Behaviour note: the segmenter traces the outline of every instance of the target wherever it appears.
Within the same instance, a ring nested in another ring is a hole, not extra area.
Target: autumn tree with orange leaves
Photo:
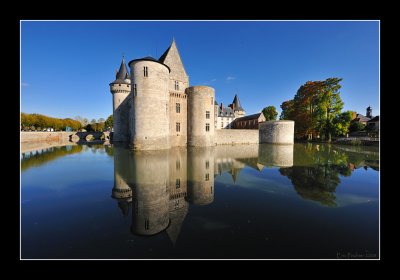
[[[295,138],[306,138],[310,140],[316,137],[321,136],[330,143],[331,137],[336,131],[343,133],[348,127],[348,123],[341,123],[340,120],[346,119],[339,117],[344,104],[340,97],[341,78],[329,78],[324,81],[308,81],[299,88],[293,100],[286,101],[281,104],[282,113],[279,119],[289,119],[295,121]],[[337,126],[341,126],[339,130]]]

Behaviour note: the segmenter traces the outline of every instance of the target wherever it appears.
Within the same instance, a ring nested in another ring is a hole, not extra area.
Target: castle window
[[[149,221],[146,217],[145,222],[145,230],[149,230]]]
[[[206,123],[206,131],[209,132],[210,130],[210,124],[208,123]]]
[[[210,119],[210,111],[206,111],[206,119]]]
[[[206,169],[209,169],[209,161],[207,160],[205,164]]]
[[[209,173],[206,173],[205,176],[205,181],[209,181]]]
[[[180,103],[176,103],[176,113],[180,113]]]
[[[180,178],[176,179],[176,189],[179,189],[180,187]]]
[[[148,67],[146,66],[144,66],[144,77],[148,77]]]
[[[213,98],[211,98],[211,105],[215,105],[213,103]]]
[[[179,170],[180,168],[180,162],[178,159],[176,162],[176,169]]]
[[[223,128],[224,127],[224,123],[222,122],[221,124],[221,128]]]
[[[177,81],[175,81],[175,90],[179,90],[179,82]]]
[[[210,190],[211,188],[211,194],[213,194],[213,186],[211,186]]]
[[[137,96],[137,86],[135,83],[133,88],[134,90],[134,96]]]
[[[178,121],[176,124],[176,132],[180,132],[180,124]]]

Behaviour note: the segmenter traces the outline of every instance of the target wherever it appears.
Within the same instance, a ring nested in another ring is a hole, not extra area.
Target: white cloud
[[[28,83],[22,82],[21,83],[21,87],[27,87],[30,85]]]
[[[217,79],[215,78],[210,81],[213,82],[217,81]]]
[[[226,76],[226,81],[230,81],[235,80],[235,77],[229,76],[227,78]]]

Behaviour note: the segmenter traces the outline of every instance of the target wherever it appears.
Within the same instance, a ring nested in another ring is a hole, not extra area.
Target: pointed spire
[[[160,62],[168,66],[171,70],[170,74],[170,78],[188,83],[188,76],[183,65],[177,46],[174,37],[173,38],[171,44],[167,50],[163,53],[159,59],[159,63]]]
[[[232,105],[233,108],[231,108],[235,111],[244,111],[244,110],[241,105],[238,97],[236,93],[232,103],[233,107]]]
[[[122,55],[122,59],[120,67],[116,74],[116,80],[112,83],[126,83],[125,80],[128,79],[129,79],[129,74],[125,61],[124,55]]]

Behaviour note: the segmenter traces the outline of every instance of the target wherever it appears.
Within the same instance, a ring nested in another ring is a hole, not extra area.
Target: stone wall
[[[21,143],[30,142],[59,142],[60,144],[64,141],[69,141],[69,136],[76,133],[77,132],[20,132],[20,141]]]
[[[223,129],[221,130],[216,130],[215,133],[215,141],[217,145],[223,145],[242,144],[246,144],[259,143],[259,131],[257,130],[253,130],[231,129]]]
[[[260,135],[260,143],[284,144],[294,144],[294,121],[286,120],[281,121],[269,121],[260,123],[259,127]]]

